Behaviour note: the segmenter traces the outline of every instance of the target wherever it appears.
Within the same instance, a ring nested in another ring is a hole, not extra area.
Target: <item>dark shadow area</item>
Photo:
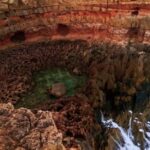
[[[12,38],[10,38],[12,42],[21,42],[25,41],[25,32],[23,31],[18,31],[14,33],[15,34],[10,37]]]
[[[136,7],[132,10],[131,15],[134,16],[138,16],[139,14],[139,12],[140,8],[138,7]]]
[[[138,36],[140,28],[139,30],[139,27],[130,27],[128,31],[128,33],[127,33],[130,38],[134,38]]]
[[[65,35],[69,34],[70,30],[69,26],[68,26],[64,24],[58,24],[57,27],[57,31],[60,35],[67,36]]]

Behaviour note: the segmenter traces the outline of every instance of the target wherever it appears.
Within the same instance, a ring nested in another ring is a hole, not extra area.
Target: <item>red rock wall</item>
[[[106,4],[103,3],[99,4],[90,4],[83,3],[84,5],[68,5],[60,5],[46,6],[31,8],[30,7],[19,9],[14,10],[10,10],[8,13],[4,12],[0,14],[0,35],[1,43],[7,37],[12,35],[16,32],[22,30],[26,33],[26,37],[30,40],[30,37],[37,37],[36,33],[39,32],[39,35],[46,38],[57,39],[62,39],[79,38],[89,40],[102,40],[100,39],[115,41],[126,42],[130,40],[135,39],[139,42],[149,42],[150,36],[150,15],[149,7],[150,9],[150,4],[139,4],[141,3],[134,4],[120,3],[119,5],[114,3],[110,3],[107,8]],[[58,24],[63,24],[68,26],[69,30],[68,34],[64,36],[57,32]],[[138,15],[133,15],[132,13],[134,9],[138,9]],[[138,31],[133,36],[134,32],[132,32],[134,29]],[[45,34],[44,30],[46,32],[46,36]]]

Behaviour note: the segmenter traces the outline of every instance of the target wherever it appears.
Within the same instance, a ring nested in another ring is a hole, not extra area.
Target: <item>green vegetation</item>
[[[82,76],[76,76],[69,73],[68,71],[64,70],[57,69],[55,70],[46,70],[38,72],[33,74],[33,80],[34,84],[33,89],[24,95],[22,96],[22,100],[16,105],[17,109],[19,107],[24,107],[29,108],[31,109],[36,107],[36,106],[46,102],[50,100],[50,99],[54,101],[55,97],[50,97],[47,90],[48,89],[55,83],[59,83],[60,82],[65,84],[67,91],[66,96],[73,96],[77,90],[79,88],[83,85],[84,85],[86,78]]]

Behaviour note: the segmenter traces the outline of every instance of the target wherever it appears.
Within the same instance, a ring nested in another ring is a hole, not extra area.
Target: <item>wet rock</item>
[[[105,125],[107,129],[106,135],[107,139],[107,144],[106,149],[116,149],[118,146],[121,149],[125,148],[126,149],[130,149],[130,147],[137,149],[144,149],[149,148],[149,127],[149,121],[147,119],[146,115],[146,111],[145,111],[142,113],[135,112],[134,114],[132,111],[126,111],[120,114],[119,114],[115,121],[111,120],[106,120],[109,121]]]
[[[49,92],[51,96],[52,95],[56,97],[61,97],[65,95],[66,93],[66,88],[64,84],[65,83],[55,83],[57,84],[53,84],[51,88],[50,90],[49,88]]]

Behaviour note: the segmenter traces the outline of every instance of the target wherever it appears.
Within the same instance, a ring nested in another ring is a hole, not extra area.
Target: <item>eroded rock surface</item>
[[[88,45],[89,44],[84,41],[66,42],[68,41],[58,41],[54,42],[45,42],[33,45],[26,45],[22,46],[19,48],[15,48],[10,51],[8,50],[4,51],[0,54],[1,59],[0,64],[0,79],[1,77],[0,84],[1,84],[0,91],[0,101],[5,103],[6,102],[11,102],[15,105],[19,99],[20,100],[22,94],[23,94],[31,89],[33,85],[32,80],[32,74],[37,71],[48,68],[50,69],[54,67],[65,67],[69,70],[71,71],[72,70],[76,67],[80,68],[85,71],[86,67],[84,63],[83,61],[82,63],[83,53],[82,49],[88,49]],[[45,91],[47,90],[46,88]]]
[[[54,119],[58,128],[61,130],[64,136],[64,137],[63,141],[66,147],[72,147],[80,149],[85,149],[83,150],[90,149],[95,149],[96,147],[96,142],[94,141],[96,137],[96,131],[97,131],[101,132],[100,127],[96,122],[94,116],[93,110],[88,102],[88,98],[81,95],[77,95],[79,96],[76,96],[68,98],[64,98],[50,104],[49,105],[50,110],[52,110],[53,111]]]
[[[21,99],[21,95],[28,91],[33,87],[32,78],[32,73],[39,70],[47,68],[59,67],[63,67],[67,68],[70,72],[74,73],[74,68],[78,68],[79,73],[88,75],[88,80],[86,86],[80,93],[85,94],[92,101],[93,105],[103,107],[107,103],[107,99],[111,104],[111,106],[115,106],[126,103],[129,104],[133,103],[133,98],[136,94],[143,82],[149,82],[149,45],[135,45],[123,47],[109,43],[101,43],[94,45],[90,46],[87,42],[83,41],[75,41],[71,42],[67,41],[58,41],[54,42],[42,42],[34,45],[22,46],[11,50],[5,51],[1,53],[1,61],[0,66],[1,70],[0,75],[1,79],[0,96],[1,97],[0,102],[11,102],[15,104]]]
[[[150,46],[141,44],[134,45],[134,44],[123,46],[117,45],[110,43],[104,43],[90,44],[85,41],[55,41],[51,42],[47,41],[48,42],[41,42],[30,45],[19,46],[12,49],[8,49],[2,52],[1,53],[0,71],[1,85],[0,89],[1,93],[1,102],[7,103],[9,101],[15,104],[19,101],[21,101],[21,95],[33,88],[32,77],[33,72],[37,72],[40,70],[50,68],[66,68],[72,73],[76,73],[75,67],[78,73],[87,75],[87,82],[84,88],[80,89],[77,94],[78,96],[59,98],[52,102],[44,103],[44,102],[39,106],[35,106],[35,109],[53,111],[54,119],[58,128],[62,131],[64,137],[63,141],[68,148],[72,147],[77,148],[84,147],[85,150],[92,148],[97,150],[106,146],[106,138],[110,135],[99,125],[100,121],[100,109],[107,115],[110,113],[115,116],[119,111],[119,113],[129,108],[136,108],[136,102],[138,102],[137,96],[138,92],[142,90],[142,85],[145,83],[150,83],[149,68]],[[145,104],[143,108],[147,105],[147,111],[149,106],[149,101],[145,100]],[[21,108],[13,111],[20,111],[25,110]],[[37,117],[38,112],[32,115]],[[103,135],[107,134],[103,139]],[[18,99],[15,99],[17,95]]]
[[[5,3],[4,10],[1,10],[0,17],[0,44],[6,46],[5,43],[10,45],[16,43],[10,39],[14,36],[16,32],[23,31],[27,37],[21,42],[29,42],[36,41],[40,39],[78,39],[79,36],[81,39],[91,41],[98,41],[102,40],[107,41],[112,41],[115,43],[140,42],[149,42],[150,32],[149,34],[150,26],[150,20],[149,13],[150,1],[148,0],[141,4],[141,1],[131,2],[113,1],[108,1],[108,6],[104,0],[100,2],[97,0],[91,1],[93,0],[87,1],[83,0],[77,1],[61,0],[51,1],[47,0],[41,1],[34,0],[30,1],[23,1],[13,1],[9,4]],[[65,27],[66,28],[60,28],[60,24]]]
[[[52,117],[52,113],[47,111],[39,111],[36,113],[31,112],[31,110],[25,108],[15,109],[14,108],[12,104],[8,103],[9,104],[0,104],[0,149],[3,150],[24,150],[28,149],[33,150],[65,150],[64,146],[62,144],[62,135],[63,134],[58,131],[56,126]]]

